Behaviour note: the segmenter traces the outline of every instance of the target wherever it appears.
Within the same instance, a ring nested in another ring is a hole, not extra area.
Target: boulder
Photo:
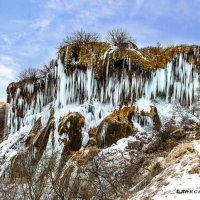
[[[97,142],[97,146],[102,148],[107,147],[117,142],[119,139],[130,136],[131,135],[135,135],[137,132],[138,131],[134,126],[131,120],[134,113],[135,108],[133,107],[125,107],[121,109],[116,111],[115,111],[103,120],[97,128],[95,134]]]
[[[137,141],[128,142],[127,150],[128,149],[133,149],[140,150],[142,147],[142,142],[139,140],[135,140]]]
[[[41,116],[35,123],[33,127],[28,135],[28,136],[25,142],[25,145],[28,146],[32,144],[35,137],[37,133],[41,130],[42,127]]]
[[[180,128],[181,129],[177,129],[171,133],[170,132],[170,137],[173,139],[178,140],[184,138],[186,135],[186,131],[185,133],[184,129]]]
[[[147,116],[151,118],[153,121],[154,125],[154,129],[158,131],[159,131],[161,127],[161,123],[157,110],[158,109],[154,106],[149,106],[151,107],[150,112],[141,111],[141,115],[143,116]]]
[[[3,137],[4,138],[7,131],[6,130],[7,126],[6,128],[6,119],[5,121],[7,113],[6,111],[6,107],[7,107],[6,103],[0,102],[0,143],[2,139],[3,141]]]
[[[198,121],[196,125],[198,126],[196,127],[200,127],[200,121]]]
[[[193,153],[195,150],[193,144],[189,143],[182,143],[184,144],[180,144],[173,148],[171,152],[170,152],[165,160],[165,163],[163,164],[167,165],[171,164],[173,162],[177,159],[180,158],[185,155],[189,153]]]
[[[153,152],[157,151],[158,148],[160,143],[159,139],[154,139],[156,140],[153,140],[147,144],[143,146],[142,150],[144,154],[145,153],[155,153]]]
[[[60,123],[58,128],[58,132],[62,139],[61,139],[65,146],[65,148],[71,151],[77,151],[81,148],[82,144],[82,128],[83,128],[85,123],[85,119],[80,113],[76,112],[72,112],[60,119]]]

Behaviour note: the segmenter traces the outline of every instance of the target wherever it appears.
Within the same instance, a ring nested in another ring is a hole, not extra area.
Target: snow
[[[23,147],[22,143],[27,136],[31,129],[31,126],[21,127],[20,131],[16,132],[14,135],[12,134],[9,135],[8,138],[1,143],[0,144],[0,165],[1,163],[0,172],[0,178],[7,167],[8,166],[9,166],[11,158],[19,152],[23,150],[24,147]]]
[[[200,182],[200,178],[199,173],[192,174],[188,171],[194,167],[198,167],[199,163],[198,161],[200,153],[200,141],[194,141],[191,143],[196,151],[192,152],[188,152],[184,154],[181,158],[178,157],[171,161],[172,163],[167,165],[161,173],[156,176],[152,179],[150,184],[144,189],[138,192],[132,197],[129,198],[129,200],[140,200],[142,197],[147,196],[153,200],[169,200],[173,199],[182,200],[195,200],[200,198],[200,188],[199,184]],[[160,157],[158,160],[160,163],[164,163],[165,159]],[[189,192],[183,194],[182,190],[189,191]],[[164,180],[166,184],[163,184],[159,181]]]
[[[124,170],[120,167],[125,163],[123,162],[127,162],[127,165],[131,163],[131,159],[129,155],[129,151],[127,149],[128,143],[136,140],[134,136],[131,136],[127,138],[123,138],[117,141],[117,143],[107,148],[101,150],[96,157],[99,163],[99,165],[100,167],[105,166],[109,166],[109,169],[112,169],[113,166],[115,169],[113,172],[112,177],[114,181],[115,174],[120,173]],[[100,160],[98,159],[99,157],[100,159]]]
[[[136,121],[138,120],[133,119],[132,120],[134,127],[138,129],[138,131],[143,132],[146,130]]]
[[[161,189],[153,198],[155,200],[165,199],[169,200],[173,198],[173,199],[182,200],[194,199],[195,200],[200,198],[200,185],[199,187],[200,179],[199,174],[188,174],[187,169],[188,171],[188,168],[182,169],[183,170],[182,172],[183,174],[181,176],[180,167],[178,164],[174,166],[176,168],[177,172],[177,176],[173,177],[169,177],[167,181],[169,182],[169,185],[166,186]],[[181,194],[177,193],[177,190],[182,191],[182,190],[195,191],[195,190],[199,193],[183,193]],[[185,159],[190,159],[190,157],[185,157]]]
[[[136,53],[142,58],[148,61],[148,59],[141,54],[141,52],[131,47],[130,49],[130,47],[127,49]]]
[[[142,111],[143,110],[145,112],[150,112],[150,105],[152,105],[152,102],[150,100],[143,98],[139,99],[135,104],[135,105],[138,109],[138,111]]]

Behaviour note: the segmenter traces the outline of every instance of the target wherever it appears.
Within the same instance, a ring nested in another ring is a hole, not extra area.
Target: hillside
[[[6,103],[2,102],[0,102],[0,143],[3,139],[4,135],[6,131],[6,127],[7,129],[6,124],[6,113],[7,112],[6,108],[7,110],[6,105],[7,107]]]
[[[73,44],[66,45],[59,49],[57,58],[50,70],[42,77],[32,80],[26,80],[10,83],[7,89],[9,106],[8,119],[9,134],[7,139],[0,143],[0,173],[1,181],[0,198],[7,199],[104,199],[148,200],[153,199],[196,199],[200,198],[199,189],[200,151],[199,90],[200,46],[181,45],[167,48],[155,47],[149,47],[140,49],[136,46],[127,45],[123,50],[104,42],[91,42],[82,44],[80,48]],[[193,191],[192,195],[188,196],[181,190]]]

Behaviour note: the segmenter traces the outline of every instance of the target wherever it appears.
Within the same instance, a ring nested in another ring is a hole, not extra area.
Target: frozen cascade
[[[57,61],[58,66],[55,66],[51,73],[47,74],[44,80],[40,80],[37,84],[28,84],[23,88],[18,88],[14,96],[11,100],[12,107],[16,107],[23,111],[25,117],[19,118],[16,109],[14,113],[10,108],[10,121],[11,133],[14,133],[27,123],[32,126],[37,118],[33,116],[32,120],[27,120],[30,115],[35,115],[40,112],[43,107],[52,102],[56,106],[58,111],[57,116],[59,116],[59,112],[65,114],[69,112],[79,112],[85,116],[87,124],[83,131],[84,132],[83,137],[88,138],[86,134],[90,127],[98,125],[106,116],[123,105],[133,105],[138,99],[145,99],[150,101],[160,97],[164,98],[167,102],[178,103],[187,107],[191,107],[195,100],[195,92],[199,87],[199,75],[197,70],[193,64],[190,64],[184,59],[181,53],[179,57],[168,63],[166,69],[159,69],[147,73],[135,70],[132,69],[131,60],[127,58],[128,67],[125,66],[125,60],[121,71],[116,67],[110,74],[109,63],[109,58],[106,64],[105,77],[102,81],[95,79],[95,68],[80,69],[76,68],[67,73],[59,58]],[[24,100],[23,95],[25,92],[32,100],[29,104]],[[143,124],[149,124],[150,122],[144,120]],[[108,56],[108,52],[104,55],[104,59]]]
[[[117,109],[121,104],[122,106],[126,100],[130,106],[132,104],[138,99],[141,98],[152,100],[159,96],[164,96],[167,102],[171,101],[179,103],[185,106],[191,106],[194,100],[193,94],[199,86],[199,82],[198,73],[194,66],[190,64],[183,60],[182,55],[180,55],[179,62],[178,66],[173,65],[173,62],[169,62],[166,69],[158,69],[154,72],[151,73],[151,77],[149,79],[142,75],[135,72],[131,76],[128,74],[129,70],[125,68],[123,68],[120,80],[118,77],[118,71],[113,72],[112,76],[108,76],[108,65],[106,68],[106,78],[103,82],[101,81],[97,81],[95,78],[94,69],[89,69],[83,70],[75,69],[71,74],[65,75],[64,72],[64,68],[60,62],[58,69],[58,71],[61,71],[58,76],[59,76],[60,83],[58,91],[59,91],[58,97],[60,98],[60,103],[64,106],[71,104],[81,104],[87,101],[98,101],[105,104],[109,104],[113,109]],[[132,99],[135,94],[136,99]]]
[[[42,111],[43,107],[52,102],[56,94],[55,67],[51,72],[47,74],[44,80],[43,79],[39,80],[35,83],[28,83],[26,84],[22,87],[17,88],[15,94],[14,92],[14,96],[11,91],[9,91],[11,99],[10,102],[9,117],[8,123],[8,127],[10,127],[10,133],[14,133],[20,129],[22,127],[26,125],[33,126],[36,120],[37,120],[36,115]],[[7,89],[10,90],[10,88]]]

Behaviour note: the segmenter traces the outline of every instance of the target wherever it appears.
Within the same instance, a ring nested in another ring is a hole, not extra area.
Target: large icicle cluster
[[[155,71],[142,71],[139,69],[134,70],[131,63],[128,59],[128,67],[123,67],[122,69],[114,68],[111,75],[109,72],[109,59],[106,67],[106,76],[103,80],[99,81],[95,79],[95,75],[94,68],[83,70],[76,69],[67,75],[64,72],[64,68],[60,62],[58,68],[58,75],[60,82],[59,86],[58,99],[59,103],[64,107],[68,104],[80,104],[86,101],[98,101],[102,103],[108,104],[115,109],[124,104],[124,103],[131,104],[135,103],[138,99],[143,98],[150,100],[156,99],[159,96],[165,97],[167,102],[176,102],[188,107],[191,106],[194,101],[194,94],[199,86],[199,73],[194,64],[190,64],[184,59],[182,54],[169,63],[165,69],[158,69]]]
[[[42,107],[52,102],[56,109],[65,109],[65,111],[77,111],[83,104],[85,107],[82,114],[91,116],[88,118],[88,124],[92,121],[94,121],[93,125],[97,125],[105,116],[124,105],[133,105],[140,99],[154,100],[158,97],[162,97],[167,102],[172,102],[177,103],[190,108],[196,99],[194,95],[199,86],[199,73],[194,64],[189,64],[186,60],[183,54],[175,57],[168,64],[165,69],[161,68],[154,71],[149,69],[145,71],[133,66],[130,58],[124,59],[122,66],[110,65],[109,53],[114,51],[107,51],[105,55],[101,58],[108,63],[103,63],[105,73],[105,77],[101,80],[95,79],[95,67],[84,69],[80,69],[76,68],[69,72],[65,68],[58,57],[57,64],[50,74],[49,72],[44,79],[37,81],[37,83],[27,84],[13,91],[13,87],[9,87],[9,96],[11,97],[10,122],[11,133],[14,133],[27,123],[27,118],[30,124],[34,124],[35,120],[32,116],[31,121],[29,116],[41,112]],[[22,111],[22,115],[19,115],[18,111]],[[66,57],[68,54],[66,51]]]
[[[36,119],[34,116],[38,113],[41,112],[43,107],[49,103],[53,101],[56,96],[56,85],[57,83],[55,79],[56,75],[56,70],[55,72],[55,68],[45,76],[45,78],[40,79],[34,82],[23,82],[16,86],[15,83],[11,83],[8,87],[8,98],[10,105],[9,116],[8,125],[10,128],[10,133],[14,133],[19,130],[22,126],[25,126],[28,122],[28,125],[33,126]]]

